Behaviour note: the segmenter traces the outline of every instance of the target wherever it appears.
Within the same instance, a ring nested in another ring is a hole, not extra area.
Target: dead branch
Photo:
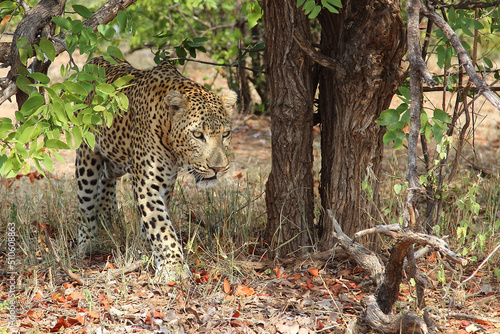
[[[46,245],[49,250],[49,251],[54,258],[56,262],[61,268],[67,276],[76,281],[82,286],[86,285],[84,280],[81,276],[77,274],[72,272],[62,261],[58,254],[55,250],[49,236],[48,232],[46,230],[44,231],[45,237],[45,241]]]
[[[496,318],[484,317],[476,315],[467,314],[459,313],[450,313],[446,315],[447,317],[452,318],[463,320],[469,320],[481,323],[482,324],[489,322],[494,323],[500,323],[500,319]]]
[[[363,246],[359,243],[352,240],[343,232],[340,226],[330,210],[327,210],[328,216],[334,226],[335,231],[334,236],[339,242],[340,246],[348,253],[350,257],[358,263],[369,275],[374,281],[377,286],[382,282],[382,277],[385,267],[379,257],[368,249]]]
[[[471,60],[456,34],[444,19],[434,11],[432,7],[429,7],[422,3],[421,8],[421,13],[430,19],[441,30],[448,39],[457,53],[460,64],[463,66],[469,77],[474,84],[479,90],[482,95],[500,111],[500,98],[495,93],[491,91],[489,87],[484,80],[480,78],[475,70]]]
[[[390,225],[381,225],[355,233],[355,237],[359,235],[364,235],[370,233],[379,233],[390,237],[398,241],[415,243],[421,245],[427,245],[436,251],[440,252],[442,254],[447,258],[452,261],[463,266],[465,266],[468,262],[467,260],[462,258],[450,249],[448,244],[443,240],[435,236],[419,233],[404,229],[397,224]]]
[[[438,250],[456,262],[462,264],[467,264],[465,260],[458,257],[455,253],[451,251],[445,241],[436,237],[414,232],[409,229],[403,229],[398,225],[378,226],[356,233],[356,237],[374,233],[381,233],[395,239],[397,242],[391,251],[391,255],[385,267],[378,257],[372,252],[351,239],[343,233],[338,223],[330,210],[327,210],[328,216],[334,226],[335,232],[334,236],[342,247],[370,276],[377,284],[376,296],[372,295],[364,298],[361,302],[365,309],[363,315],[358,318],[358,325],[366,326],[384,333],[435,333],[433,320],[424,314],[424,319],[420,318],[413,311],[396,316],[390,313],[399,293],[399,287],[402,280],[405,264],[404,260],[414,243],[427,246],[420,252],[419,256],[431,249]],[[430,282],[415,268],[410,268],[419,286],[421,298],[420,304],[425,305],[423,295],[424,289]],[[407,263],[415,260],[411,257]]]
[[[99,276],[98,274],[98,279],[102,279],[109,278],[110,276],[114,279],[126,274],[137,271],[141,268],[142,262],[143,261],[139,260],[129,264],[122,268],[112,269],[106,270],[108,271],[103,271]]]
[[[361,299],[361,303],[365,310],[361,317],[362,321],[358,320],[358,324],[372,328],[387,334],[392,333],[396,334],[397,333],[430,333],[428,327],[422,318],[421,318],[414,312],[408,312],[401,315],[389,315],[382,312],[377,303],[377,302],[372,294]]]

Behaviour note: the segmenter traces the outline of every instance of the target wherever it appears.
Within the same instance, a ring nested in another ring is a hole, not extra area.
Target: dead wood
[[[133,272],[137,271],[141,268],[142,262],[143,261],[139,260],[129,264],[122,268],[110,269],[106,271],[103,271],[98,277],[98,279],[103,279],[110,278],[110,277],[114,279],[118,278],[123,275]]]
[[[344,251],[359,265],[365,270],[374,281],[377,286],[382,282],[382,277],[385,267],[380,258],[375,254],[357,242],[355,242],[344,233],[330,210],[328,210],[328,216],[332,223],[335,231],[334,236],[339,242]]]
[[[418,316],[415,312],[408,312],[401,315],[389,315],[382,312],[374,296],[370,295],[361,299],[361,303],[365,310],[362,316],[358,320],[358,324],[365,328],[366,326],[384,333],[430,333],[427,325],[423,319]]]
[[[340,245],[370,276],[377,285],[376,295],[371,295],[360,300],[365,311],[358,319],[358,324],[385,333],[435,333],[434,324],[428,315],[423,319],[413,312],[407,312],[401,315],[390,315],[394,304],[399,294],[399,287],[402,280],[404,265],[409,265],[408,270],[413,270],[413,276],[419,284],[420,305],[424,305],[424,289],[428,282],[424,275],[415,269],[416,265],[412,268],[410,263],[415,260],[412,256],[406,264],[405,259],[414,243],[429,247],[444,254],[455,262],[462,264],[467,262],[451,251],[446,243],[437,237],[414,232],[408,229],[403,229],[399,225],[377,226],[368,230],[357,232],[356,237],[372,233],[381,233],[391,237],[397,241],[392,250],[388,262],[385,266],[375,254],[344,234],[332,213],[328,210],[328,215],[335,229],[334,237]]]
[[[61,268],[67,276],[76,281],[81,285],[85,285],[85,281],[84,280],[81,276],[77,274],[72,272],[62,261],[58,254],[55,250],[51,241],[49,235],[47,231],[44,231],[45,235],[45,242],[48,249],[51,254],[55,260],[56,262]]]
[[[467,260],[462,258],[450,249],[448,243],[441,239],[435,236],[414,232],[410,230],[406,230],[397,224],[390,225],[381,225],[355,233],[355,238],[371,233],[379,233],[390,237],[398,241],[410,241],[417,244],[425,246],[426,245],[439,252],[448,259],[463,266],[467,264]]]
[[[468,314],[460,313],[450,313],[446,315],[447,317],[452,318],[463,320],[468,320],[480,323],[480,324],[484,324],[489,322],[492,323],[500,323],[500,319],[496,318],[485,317],[481,316]]]

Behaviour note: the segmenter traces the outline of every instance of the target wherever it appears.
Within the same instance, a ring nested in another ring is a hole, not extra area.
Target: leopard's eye
[[[203,139],[204,137],[202,132],[198,131],[194,131],[192,132],[194,137],[198,139]]]
[[[230,131],[226,131],[222,133],[222,137],[224,138],[228,138],[230,135]]]

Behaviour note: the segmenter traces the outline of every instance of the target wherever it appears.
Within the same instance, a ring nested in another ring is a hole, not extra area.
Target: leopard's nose
[[[210,167],[216,174],[222,170],[223,170],[223,167]]]

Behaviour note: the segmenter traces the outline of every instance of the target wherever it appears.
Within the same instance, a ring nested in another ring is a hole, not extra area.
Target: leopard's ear
[[[179,112],[179,111],[184,112],[188,105],[188,102],[185,96],[180,93],[179,91],[173,90],[166,95],[164,99],[166,103],[168,109],[173,115]]]
[[[237,93],[231,90],[226,92],[221,95],[221,99],[224,107],[229,117],[231,117],[235,107],[237,100]]]

